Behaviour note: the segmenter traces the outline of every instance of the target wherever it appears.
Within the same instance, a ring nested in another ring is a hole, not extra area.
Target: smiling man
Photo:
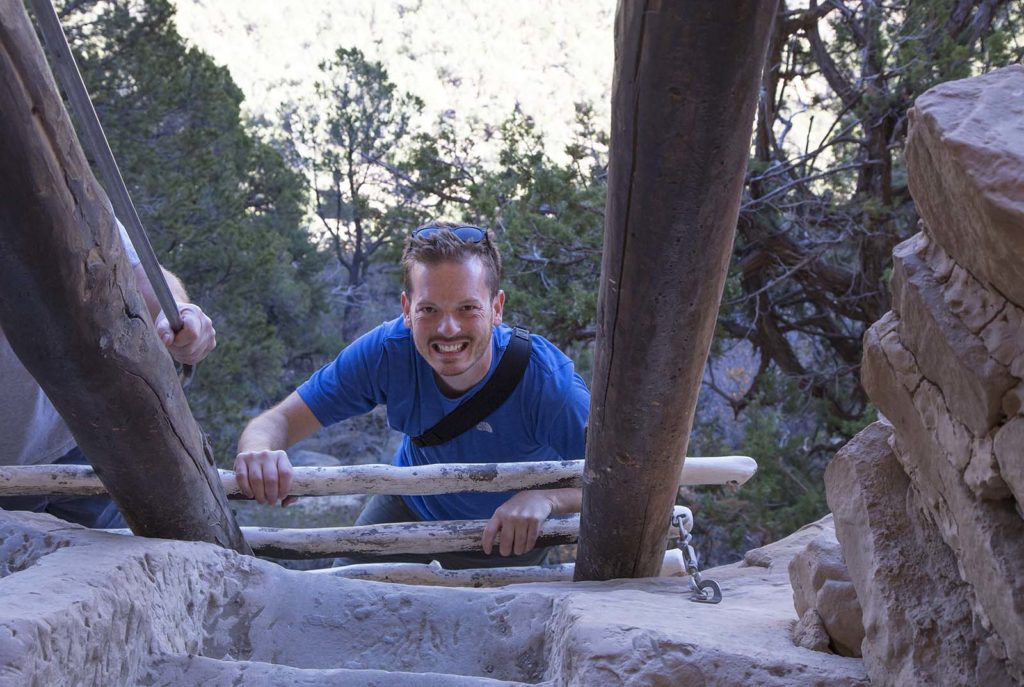
[[[475,227],[436,223],[414,230],[403,252],[404,290],[401,296],[402,315],[360,337],[279,404],[253,420],[240,437],[235,469],[242,492],[263,504],[286,503],[292,469],[285,450],[321,427],[386,405],[389,425],[405,435],[393,461],[398,467],[445,463],[480,463],[583,459],[589,393],[570,360],[542,336],[530,335],[529,355],[522,376],[505,400],[474,427],[444,441],[423,441],[423,437],[446,416],[486,386],[516,334],[502,323],[505,294],[499,289],[500,257],[486,230]],[[447,568],[539,564],[547,551],[534,548],[540,525],[550,514],[579,511],[581,496],[579,488],[498,493],[421,496],[373,496],[357,521],[356,525],[458,519],[489,519],[479,553],[394,556],[374,560],[428,561],[435,557]]]

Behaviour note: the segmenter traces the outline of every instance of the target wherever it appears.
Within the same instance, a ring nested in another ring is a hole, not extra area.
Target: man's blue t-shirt
[[[405,435],[393,461],[396,466],[416,466],[444,463],[493,463],[583,459],[585,446],[584,430],[589,410],[589,390],[574,369],[572,361],[543,337],[531,334],[532,348],[530,361],[518,386],[503,404],[475,428],[437,447],[415,447],[409,438],[423,433],[482,387],[491,376],[513,333],[504,325],[493,328],[491,368],[483,380],[457,398],[447,398],[437,386],[432,368],[416,351],[410,331],[400,316],[368,332],[342,351],[335,360],[318,370],[297,392],[323,426],[371,411],[376,405],[386,405],[389,425]],[[474,494],[468,493],[403,497],[408,506],[423,520],[486,519],[515,492]]]

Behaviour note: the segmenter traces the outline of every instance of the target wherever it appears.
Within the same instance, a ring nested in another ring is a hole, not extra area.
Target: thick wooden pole
[[[147,536],[207,541],[247,553],[248,549],[230,511],[208,445],[189,410],[168,354],[154,332],[119,241],[107,200],[88,167],[22,2],[0,2],[0,321],[0,325],[17,355],[50,397],[135,533]]]
[[[777,1],[741,0],[714,2],[668,2],[620,0],[616,18],[611,151],[593,394],[589,424],[580,543],[575,578],[581,580],[655,576],[663,558],[666,531],[687,444],[699,388],[727,272],[750,143],[758,87]]]

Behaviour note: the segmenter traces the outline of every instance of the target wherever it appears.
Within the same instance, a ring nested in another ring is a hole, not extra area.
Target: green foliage
[[[856,2],[802,10],[783,7],[763,89],[766,93],[747,179],[734,260],[727,283],[711,365],[735,339],[749,340],[755,353],[747,363],[752,382],[738,393],[704,393],[704,404],[726,403],[742,429],[740,441],[725,441],[737,432],[712,413],[693,429],[698,452],[740,452],[755,456],[762,466],[757,478],[733,496],[718,488],[697,493],[695,503],[718,531],[711,559],[725,561],[742,549],[782,536],[825,512],[821,472],[834,451],[874,417],[857,379],[863,331],[888,309],[891,247],[914,230],[917,221],[898,148],[906,132],[906,112],[915,98],[936,83],[996,66],[1015,50],[1021,13],[1001,3],[992,16],[977,4],[935,0],[885,6]],[[587,357],[594,333],[606,189],[607,137],[596,130],[588,107],[578,108],[576,140],[566,149],[568,163],[553,162],[545,152],[542,135],[528,115],[518,110],[498,128],[479,131],[482,139],[498,139],[497,160],[491,161],[469,141],[460,140],[450,119],[442,118],[432,133],[419,133],[403,175],[405,195],[431,215],[475,222],[495,229],[505,259],[509,317],[542,333],[579,357]],[[832,123],[821,141],[787,139],[796,114],[807,107]]]
[[[215,319],[221,346],[200,371],[192,406],[226,452],[244,410],[275,401],[338,344],[319,335],[326,298],[321,277],[331,261],[348,273],[344,284],[331,284],[344,306],[342,338],[359,331],[371,267],[395,263],[401,236],[426,219],[462,220],[492,227],[504,256],[509,318],[547,336],[589,368],[594,335],[607,185],[608,136],[597,128],[591,107],[577,106],[575,134],[561,162],[550,158],[536,123],[518,108],[499,126],[474,125],[468,137],[452,111],[443,113],[429,131],[413,129],[423,102],[395,87],[383,65],[355,49],[341,48],[324,64],[312,98],[284,109],[279,130],[261,141],[239,118],[241,94],[226,72],[178,37],[169,0],[78,0],[66,20],[109,137],[162,261],[182,276],[193,296]],[[705,388],[704,404],[726,404],[734,419],[708,413],[695,427],[690,455],[742,452],[758,458],[760,473],[742,489],[704,488],[687,495],[698,516],[698,543],[711,563],[734,559],[741,550],[777,539],[825,512],[821,474],[834,451],[875,416],[857,382],[862,333],[888,309],[891,246],[914,230],[917,221],[900,152],[912,100],[936,83],[977,73],[1024,58],[1022,2],[928,0],[886,4],[859,2],[782,6],[769,59],[732,262],[712,356],[712,365],[740,339],[751,343],[750,384],[737,393]],[[821,140],[790,136],[796,116],[807,109],[830,122]],[[318,250],[302,227],[312,218],[324,251]]]
[[[326,342],[318,339],[316,324],[325,300],[316,279],[325,258],[309,241],[302,223],[305,201],[303,179],[285,164],[280,154],[249,132],[240,116],[241,93],[224,68],[216,66],[207,55],[186,45],[175,29],[173,7],[165,0],[132,1],[75,2],[73,14],[63,18],[106,133],[160,261],[184,281],[192,299],[211,315],[218,333],[218,348],[199,368],[189,403],[225,461],[231,455],[247,409],[278,399],[308,366],[300,356],[323,352]]]
[[[414,199],[424,216],[472,222],[493,229],[502,253],[504,266],[503,287],[508,295],[506,319],[539,331],[563,348],[580,350],[593,339],[603,225],[607,137],[595,128],[592,107],[577,105],[575,137],[567,149],[568,162],[559,164],[549,158],[533,119],[518,109],[494,131],[499,145],[496,162],[486,163],[473,140],[457,139],[452,120],[441,117],[432,133],[420,132],[404,173],[404,195]],[[491,132],[478,132],[485,141]]]
[[[695,517],[694,541],[704,565],[717,565],[735,561],[745,550],[773,542],[828,513],[823,486],[823,473],[836,443],[814,447],[815,439],[832,435],[827,429],[794,422],[796,401],[801,398],[795,384],[777,375],[773,375],[771,384],[765,384],[764,401],[759,399],[744,409],[742,440],[735,446],[724,440],[725,428],[715,421],[696,425],[688,455],[726,455],[740,453],[756,457],[759,471],[748,483],[738,488],[723,486],[694,487],[685,491],[683,503],[693,509]]]
[[[321,78],[315,85],[315,97],[308,102],[284,108],[281,115],[284,139],[290,161],[309,181],[315,202],[313,210],[323,239],[347,274],[344,295],[343,331],[347,340],[361,332],[358,308],[366,297],[365,285],[371,263],[378,251],[390,247],[403,233],[414,216],[395,190],[395,173],[400,167],[400,154],[410,133],[410,119],[423,109],[420,99],[399,92],[380,61],[371,61],[358,49],[339,48],[331,60],[320,63]]]
[[[593,339],[603,226],[607,140],[594,129],[592,109],[578,105],[575,138],[567,149],[568,163],[556,164],[545,155],[541,138],[530,118],[517,111],[501,126],[502,147],[497,170],[481,177],[481,183],[472,189],[468,216],[497,230],[504,259],[505,281],[510,319],[524,323],[566,349]]]

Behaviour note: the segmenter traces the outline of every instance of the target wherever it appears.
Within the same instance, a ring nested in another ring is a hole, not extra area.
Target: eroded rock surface
[[[795,647],[790,637],[794,618],[787,569],[793,555],[824,530],[812,525],[784,541],[758,551],[759,565],[738,564],[706,572],[722,584],[726,600],[716,607],[689,602],[685,580],[669,578],[592,583],[527,584],[494,589],[427,588],[343,579],[291,570],[202,544],[140,539],[86,530],[46,516],[0,512],[0,540],[50,541],[32,563],[0,579],[0,686],[103,684],[316,685],[579,685],[842,686],[867,684],[862,661]]]
[[[910,189],[918,209],[940,244],[966,270],[1017,304],[1024,304],[1024,185],[1019,174],[1024,167],[1024,65],[1013,65],[976,78],[943,83],[919,97],[910,113],[911,124],[906,151]]]
[[[636,580],[572,585],[573,592],[558,599],[549,632],[552,649],[550,675],[562,677],[555,684],[588,687],[608,685],[670,685],[677,687],[719,685],[782,687],[813,685],[868,685],[862,661],[796,646],[792,638],[795,617],[787,567],[795,555],[831,527],[830,519],[809,525],[781,541],[756,550],[743,562],[706,571],[704,575],[720,582],[726,599],[718,606],[690,603],[669,580]]]
[[[788,570],[793,592],[794,607],[800,620],[796,636],[798,645],[819,650],[831,650],[843,656],[861,656],[861,645],[864,635],[860,606],[842,554],[842,550],[832,527],[828,527],[791,560]],[[819,624],[826,635],[825,648],[820,647],[820,640],[815,629]]]
[[[1012,685],[1001,662],[993,659],[986,644],[989,633],[973,623],[970,586],[958,576],[956,559],[922,509],[917,494],[890,446],[892,426],[877,422],[863,431],[836,455],[826,471],[827,495],[848,568],[863,610],[865,664],[874,685]],[[1002,678],[993,681],[993,671]]]
[[[1019,562],[1024,559],[1024,525],[993,452],[994,440],[1007,421],[1001,411],[985,422],[969,419],[955,400],[990,385],[992,377],[983,377],[981,371],[993,369],[995,363],[971,367],[963,361],[978,360],[986,349],[979,334],[965,334],[966,326],[933,329],[932,338],[943,338],[942,343],[912,348],[915,335],[909,334],[902,313],[910,310],[900,297],[893,303],[896,310],[873,327],[867,334],[861,380],[873,400],[895,427],[893,440],[894,454],[919,495],[921,503],[972,590],[970,600],[975,621],[992,632],[989,641],[997,658],[1009,658],[1008,670],[1019,680],[1024,680],[1024,577]],[[904,295],[913,289],[942,290],[934,274],[920,276],[930,268],[923,260],[907,269],[924,251],[911,249],[926,245],[926,237],[918,237],[899,247],[894,255],[898,269],[894,271],[894,282],[917,274],[917,285],[900,284],[894,291]],[[963,375],[974,369],[973,385],[955,382],[954,368]],[[936,308],[945,303],[941,293],[928,296]],[[940,317],[948,319],[956,317],[948,308]],[[1014,378],[1000,386],[1012,389]],[[946,374],[924,371],[945,368]],[[1015,308],[1015,304],[1004,302],[1003,308]]]
[[[907,152],[911,191],[922,216],[921,232],[895,248],[892,309],[866,334],[861,383],[890,424],[872,424],[836,456],[826,475],[829,502],[835,514],[837,535],[864,613],[864,660],[873,684],[906,686],[940,684],[1001,685],[1024,684],[1024,428],[1024,67],[1018,65],[973,79],[943,84],[919,98],[912,113]]]

